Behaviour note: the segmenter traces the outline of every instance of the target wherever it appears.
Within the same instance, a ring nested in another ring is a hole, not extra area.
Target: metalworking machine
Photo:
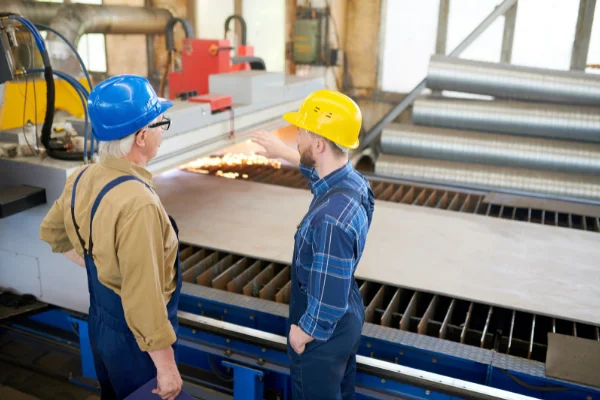
[[[549,331],[600,341],[599,326],[498,306],[412,287],[397,287],[378,280],[360,279],[360,286],[365,301],[366,321],[358,359],[357,393],[360,398],[379,399],[397,398],[558,399],[594,399],[600,397],[600,388],[548,377],[545,372]],[[286,303],[289,299],[289,266],[269,259],[227,250],[229,242],[219,248],[184,242],[181,249],[185,281],[180,308],[180,362],[188,393],[202,398],[289,399],[290,383],[285,334]],[[95,376],[87,333],[86,312],[89,303],[85,271],[52,252],[37,238],[41,219],[60,194],[67,178],[83,162],[22,156],[0,159],[3,218],[0,222],[0,286],[19,295],[28,294],[34,298],[13,297],[14,307],[4,307],[0,336],[0,361],[38,369],[49,354],[63,361],[51,373],[87,387],[95,387]],[[183,45],[191,48],[182,73],[172,72],[169,78],[175,105],[169,114],[173,122],[156,157],[149,166],[159,182],[179,182],[179,174],[189,171],[198,175],[197,183],[216,186],[226,178],[238,178],[246,185],[274,185],[304,189],[306,182],[296,169],[250,155],[235,155],[248,150],[248,133],[259,128],[277,131],[282,138],[292,142],[294,133],[286,128],[279,116],[298,107],[305,95],[324,86],[323,79],[295,77],[253,69],[226,73],[231,68],[226,51],[218,51],[229,43],[203,41],[187,38]],[[398,203],[454,215],[475,214],[481,218],[502,217],[523,225],[540,218],[543,224],[584,221],[585,230],[598,231],[597,207],[579,204],[575,211],[563,203],[512,196],[504,200],[488,191],[370,176],[377,201]],[[220,111],[208,104],[178,99],[177,93],[190,90],[232,97],[231,111]],[[215,62],[197,81],[185,79],[192,65],[200,60]],[[83,124],[76,118],[68,117],[77,128]],[[221,155],[192,162],[201,156]],[[181,185],[181,193],[191,189]],[[199,51],[204,57],[191,57]]]

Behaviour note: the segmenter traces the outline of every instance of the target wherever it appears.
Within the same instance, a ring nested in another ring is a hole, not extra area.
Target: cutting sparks
[[[242,153],[228,153],[221,156],[215,156],[205,157],[191,162],[180,167],[180,169],[202,174],[212,175],[230,179],[235,179],[239,178],[246,179],[250,178],[245,169],[252,168],[263,167],[277,169],[281,169],[281,161],[269,159],[263,156],[252,153],[248,154]]]

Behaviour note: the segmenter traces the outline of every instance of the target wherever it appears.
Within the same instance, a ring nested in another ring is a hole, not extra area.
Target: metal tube
[[[423,79],[410,93],[406,95],[402,101],[396,105],[379,121],[367,132],[358,149],[359,153],[371,144],[381,133],[384,127],[395,120],[421,93],[426,87],[426,79]],[[505,0],[499,5],[450,53],[450,56],[458,56],[474,41],[499,17],[505,14],[512,6],[516,4],[518,0]]]
[[[52,20],[50,26],[64,35],[66,39],[76,47],[81,36],[86,33],[123,34],[163,34],[167,24],[172,17],[171,12],[165,9],[142,7],[96,5],[84,4],[69,4],[60,8]],[[79,68],[69,48],[54,35],[48,34],[48,40],[53,68],[71,74],[78,74]]]
[[[596,177],[565,174],[545,171],[536,171],[513,168],[504,168],[492,166],[414,158],[381,155],[376,164],[376,174],[383,176],[425,182],[430,182],[491,190],[505,191],[549,196],[567,199],[578,199],[590,201],[600,201],[600,178]]]
[[[13,13],[21,15],[36,24],[41,24],[48,25],[61,7],[63,7],[62,3],[41,2],[21,0],[4,0],[0,8],[0,11],[9,13]]]
[[[560,105],[538,104],[521,102],[473,100],[467,99],[422,98],[414,101],[412,120],[416,124],[458,129],[477,130],[537,137],[585,141],[590,142],[600,142],[600,113],[597,108],[580,106],[574,107]]]
[[[419,126],[408,124],[391,124],[382,132],[381,143],[382,152],[386,154],[427,158],[450,161],[485,164],[508,167],[515,167],[546,170],[560,172],[590,174],[600,174],[600,144],[594,144],[496,134]]]
[[[496,63],[468,60],[452,57],[435,55],[430,58],[427,80],[427,87],[433,90],[448,90],[493,96],[499,98],[587,105],[600,105],[600,75],[588,74],[583,72],[567,71],[559,71],[528,67],[523,67],[502,63]]]

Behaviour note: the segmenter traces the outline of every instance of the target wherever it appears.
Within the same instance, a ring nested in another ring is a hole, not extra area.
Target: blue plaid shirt
[[[299,322],[299,327],[314,339],[324,341],[330,338],[338,322],[348,310],[349,292],[354,282],[354,273],[361,258],[371,221],[374,207],[374,198],[368,181],[349,164],[320,179],[315,169],[300,165],[301,173],[309,179],[309,187],[314,196],[313,203],[335,186],[349,186],[362,195],[362,205],[356,199],[345,196],[334,196],[311,213],[300,228],[299,237],[295,243],[297,254],[296,265],[301,288],[307,295],[308,306]]]

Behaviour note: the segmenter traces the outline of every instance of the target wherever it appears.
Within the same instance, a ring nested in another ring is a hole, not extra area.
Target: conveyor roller
[[[494,63],[462,59],[455,57],[433,55],[430,60],[427,78],[427,87],[433,90],[447,90],[493,96],[499,98],[529,100],[544,102],[552,102],[565,104],[600,105],[600,76],[577,71],[559,71],[537,68],[518,66],[502,63]]]
[[[556,140],[521,137],[506,135],[418,126],[409,124],[393,124],[384,129],[381,139],[381,149],[385,154],[427,158],[450,161],[547,170],[559,172],[594,174],[600,173],[600,145]]]
[[[600,142],[600,110],[596,108],[541,104],[521,102],[431,98],[420,98],[414,102],[412,119],[415,124],[457,129],[476,130],[546,138],[578,140],[589,142]]]

